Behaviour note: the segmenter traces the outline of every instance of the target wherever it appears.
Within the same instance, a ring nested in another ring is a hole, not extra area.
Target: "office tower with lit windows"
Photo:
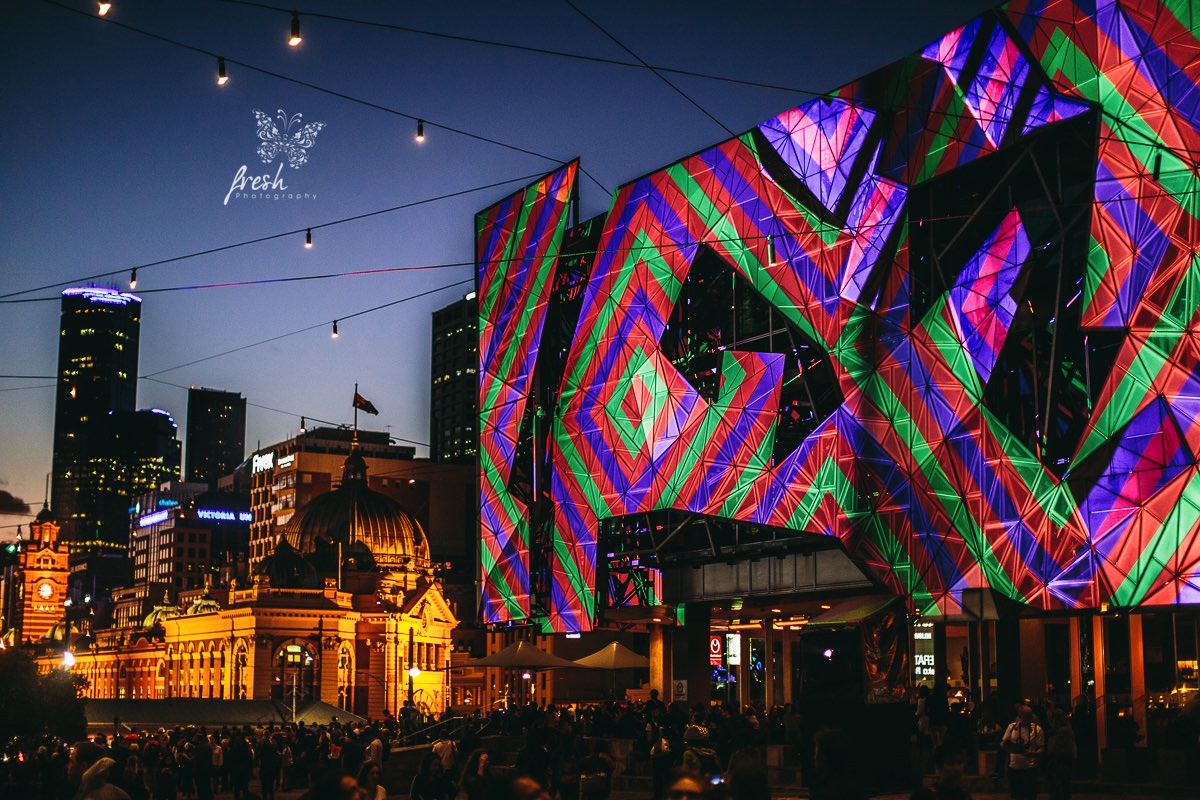
[[[141,299],[133,295],[107,288],[85,287],[65,289],[62,296],[54,428],[51,509],[61,528],[63,541],[83,547],[103,541],[100,468],[105,460],[112,435],[108,422],[111,413],[134,412],[136,399]],[[127,515],[122,527],[127,535]]]
[[[474,291],[453,304],[433,313],[431,357],[430,458],[437,463],[475,463],[478,448],[477,381],[478,361],[478,302]]]
[[[244,459],[246,412],[246,399],[238,393],[204,388],[190,388],[188,395],[186,434],[186,457],[185,480],[189,482],[206,483],[213,487],[219,478],[232,472]]]

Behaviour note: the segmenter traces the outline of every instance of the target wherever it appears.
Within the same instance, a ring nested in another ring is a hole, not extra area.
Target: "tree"
[[[86,686],[84,679],[69,672],[54,670],[48,675],[39,676],[34,662],[28,654],[15,648],[0,650],[0,741],[8,741],[14,737],[48,733],[72,741],[86,735],[86,719],[80,690]]]

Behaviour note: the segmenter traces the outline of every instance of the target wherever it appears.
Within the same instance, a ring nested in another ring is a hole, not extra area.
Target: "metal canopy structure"
[[[831,538],[915,612],[928,616],[961,614],[964,592],[982,589],[1037,610],[1064,610],[1200,603],[1200,344],[1194,325],[1200,311],[1200,102],[1199,17],[1191,4],[1168,0],[1014,0],[940,37],[919,52],[619,188],[603,218],[568,227],[577,164],[567,164],[476,217],[480,309],[483,613],[488,624],[530,620],[546,631],[587,631],[596,623],[610,553],[604,522],[668,511]],[[626,593],[607,593],[621,603],[662,604],[660,565],[633,564]],[[727,555],[735,561],[754,558],[739,527]],[[673,556],[672,543],[653,542],[657,557]]]

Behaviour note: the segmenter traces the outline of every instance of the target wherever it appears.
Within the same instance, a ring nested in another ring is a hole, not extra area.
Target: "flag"
[[[357,392],[354,394],[353,407],[361,410],[368,414],[377,415],[380,413],[379,412],[372,402],[367,399]]]

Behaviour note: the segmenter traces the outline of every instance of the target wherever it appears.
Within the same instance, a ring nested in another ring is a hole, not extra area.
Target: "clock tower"
[[[20,643],[37,642],[63,619],[69,570],[67,546],[59,538],[60,528],[46,505],[30,526],[30,539],[20,544],[16,580],[18,616],[13,621],[17,632],[15,638]]]

